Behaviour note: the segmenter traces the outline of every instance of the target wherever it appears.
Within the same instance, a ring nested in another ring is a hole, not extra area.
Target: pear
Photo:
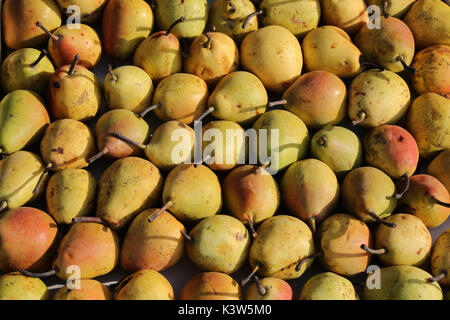
[[[370,222],[377,221],[393,227],[393,225],[381,219],[391,215],[397,206],[397,200],[395,196],[395,186],[391,178],[382,171],[373,167],[361,167],[353,170],[345,176],[341,186],[341,203],[348,212],[358,217],[366,222]]]
[[[325,163],[331,168],[338,178],[344,177],[350,171],[362,165],[363,157],[363,151],[362,144],[357,135],[350,130],[346,128],[338,126],[327,126],[316,133],[311,140],[311,146],[310,150],[311,156]]]
[[[436,0],[417,0],[404,17],[404,22],[409,26],[413,33],[417,46],[419,49],[438,44],[443,44],[450,45],[450,9],[447,2]]]
[[[402,265],[423,266],[430,255],[432,243],[432,239],[429,231],[422,221],[414,215],[401,213],[390,216],[385,220],[396,225],[395,229],[383,225],[379,225],[374,235],[375,241],[375,251],[368,247],[362,248],[373,254],[377,254],[382,263],[389,266]]]
[[[328,125],[333,125],[342,121],[346,113],[347,95],[347,90],[345,85],[342,80],[332,73],[325,71],[312,71],[301,76],[284,92],[282,101],[269,103],[269,106],[282,105],[288,110],[295,114],[303,120],[309,129],[319,129]]]
[[[174,300],[174,294],[173,289],[169,281],[161,274],[153,270],[140,270],[121,281],[115,289],[115,300]]]
[[[253,225],[258,224],[274,215],[280,206],[280,193],[277,183],[273,177],[265,171],[265,166],[258,167],[250,165],[244,165],[235,169],[228,174],[223,183],[224,199],[228,209],[234,217],[247,224],[253,236],[256,235]]]
[[[44,300],[48,300],[50,296],[49,292],[45,284],[39,279],[25,276],[18,273],[11,273],[0,276],[0,300]]]
[[[242,125],[247,125],[253,123],[257,117],[265,112],[268,101],[268,94],[262,82],[256,76],[251,73],[243,71],[237,71],[225,76],[216,86],[214,90],[211,94],[208,101],[208,108],[213,108],[212,114],[215,118],[225,120],[232,121]]]
[[[128,271],[135,272],[144,269],[149,269],[157,271],[161,271],[169,268],[177,263],[184,255],[184,247],[185,249],[184,239],[181,232],[186,232],[185,227],[176,218],[166,211],[161,213],[158,209],[148,209],[139,214],[133,221],[128,229],[121,249],[120,260],[120,264],[123,269]],[[158,213],[158,218],[151,223],[147,220]]]
[[[428,166],[428,173],[436,178],[450,191],[450,150],[445,150],[435,157]]]
[[[322,14],[321,18],[324,25],[332,25],[342,29],[351,36],[354,36],[367,22],[369,18],[368,15],[368,11],[364,0],[342,0],[344,1],[323,0],[321,3]]]
[[[447,229],[437,238],[433,247],[431,255],[431,269],[432,273],[437,281],[444,286],[449,286],[450,282],[450,258],[449,254],[450,250],[450,229]]]
[[[80,9],[81,20],[83,23],[92,24],[96,23],[100,19],[103,12],[103,7],[107,4],[108,0],[56,0],[61,9],[62,12],[69,16],[71,15],[71,12],[67,10],[70,6],[75,5],[79,7]]]
[[[50,122],[49,116],[42,99],[39,95],[31,91],[25,90],[17,90],[9,93],[1,100],[0,105],[0,154],[10,154],[20,150],[31,145],[40,138]]]
[[[360,246],[363,244],[370,247],[372,243],[372,236],[368,227],[364,222],[350,215],[338,213],[328,217],[320,226],[318,230],[318,237],[322,252],[320,259],[321,264],[329,271],[336,273],[343,276],[352,276],[365,271],[370,263],[371,255],[363,250]]]
[[[362,71],[362,67],[360,63],[361,52],[352,42],[347,33],[343,30],[334,26],[322,26],[309,32],[303,40],[302,44],[305,66],[309,71],[321,70],[331,72],[341,78],[349,78],[353,77]]]
[[[450,100],[450,46],[442,45],[435,45],[422,50],[415,55],[413,62],[411,66],[417,71],[412,77],[412,83],[415,90],[419,95],[429,92],[432,92],[440,95]]]
[[[147,73],[155,83],[158,83],[165,78],[169,76],[183,71],[183,55],[179,40],[172,32],[173,29],[176,25],[185,21],[185,17],[183,16],[178,19],[165,31],[156,32],[139,44],[134,54],[134,64],[147,72]]]
[[[25,0],[6,0],[3,4],[2,17],[4,41],[7,47],[16,50],[22,48],[42,47],[48,40],[48,35],[43,31],[35,26],[36,21],[41,21],[51,32],[61,26],[62,20],[60,9],[54,0],[37,0],[33,1]]]
[[[157,117],[163,121],[177,120],[186,124],[190,124],[196,119],[201,116],[206,109],[206,106],[209,95],[207,84],[200,78],[194,75],[183,73],[176,73],[162,80],[158,85],[155,91],[153,99],[153,104],[155,107],[155,113]]]
[[[81,169],[67,169],[55,173],[49,180],[46,191],[46,201],[49,214],[53,217],[58,224],[70,224],[74,218],[87,216],[95,209],[97,182],[93,175],[88,171]]]
[[[101,106],[102,102],[102,86],[98,78],[90,71],[81,65],[77,65],[79,57],[77,54],[71,65],[66,65],[61,67],[55,71],[51,78],[48,93],[48,106],[54,118],[58,120],[66,118],[81,121],[86,121],[95,117]]]
[[[38,198],[44,192],[44,187],[45,179],[39,183],[40,177],[43,174],[45,167],[40,157],[33,153],[26,151],[18,151],[1,160],[0,161],[0,211],[1,211],[7,208],[18,208],[25,204]]]
[[[107,107],[110,109],[126,109],[138,114],[145,111],[150,106],[154,90],[152,79],[150,77],[144,70],[135,66],[123,66],[113,70],[109,67],[109,72],[104,81],[104,95]]]
[[[217,214],[222,209],[222,201],[221,186],[217,177],[209,168],[203,165],[180,164],[171,171],[168,175],[165,182],[162,195],[165,206],[176,218],[183,222],[190,223],[195,222],[207,217]]]
[[[47,50],[40,51],[32,48],[24,48],[13,52],[4,60],[1,67],[0,76],[1,87],[5,93],[9,93],[15,90],[32,90],[42,95],[45,93],[50,79],[55,70],[51,61],[46,55],[47,54]]]
[[[94,29],[84,24],[80,24],[79,28],[75,28],[71,25],[64,25],[53,32],[48,31],[41,22],[37,22],[37,26],[44,30],[50,37],[48,48],[49,53],[56,67],[61,67],[65,65],[70,65],[77,54],[80,56],[79,64],[89,69],[94,68],[100,60],[102,51],[102,47],[100,39],[98,35]]]
[[[272,25],[257,30],[247,35],[241,43],[240,55],[242,67],[246,70],[253,73],[260,78],[266,88],[275,93],[282,93],[292,84],[301,73],[303,62],[302,50],[298,41],[292,33],[284,27],[276,25]]]
[[[321,15],[321,6],[318,0],[296,0],[292,1],[276,0],[262,0],[259,4],[259,9],[263,12],[260,19],[263,26],[278,25],[287,29],[297,37],[302,38],[310,31],[318,26]]]
[[[244,37],[251,32],[257,30],[259,26],[258,19],[255,15],[247,20],[248,16],[256,11],[254,4],[249,0],[217,0],[210,6],[209,13],[208,26],[210,27],[214,26],[217,32],[221,32],[228,35],[239,44],[240,44]],[[247,21],[244,29],[243,27],[244,21]]]
[[[390,71],[373,69],[364,72],[360,74],[352,81],[349,92],[348,115],[354,125],[359,125],[367,128],[371,128],[385,124],[393,124],[399,121],[406,113],[410,104],[411,94],[407,83],[398,75]]]
[[[381,8],[383,8],[384,14],[401,19],[408,11],[415,2],[417,0],[366,0],[367,6],[376,5]]]
[[[154,18],[152,10],[149,4],[143,0],[109,0],[104,12],[102,23],[103,39],[103,46],[105,53],[112,57],[124,60],[130,57],[141,42],[151,34],[154,26]]]
[[[302,120],[290,112],[283,110],[273,110],[264,114],[254,123],[253,128],[259,138],[258,148],[254,145],[250,145],[250,156],[258,154],[260,162],[265,163],[264,154],[271,158],[271,164],[270,169],[274,171],[283,170],[293,163],[304,158],[309,148],[310,140],[308,129]],[[267,138],[265,145],[260,142]]]
[[[293,300],[293,290],[289,283],[281,279],[275,278],[264,278],[259,281],[259,279],[257,280],[245,290],[245,295],[244,293],[245,300]]]
[[[223,33],[217,32],[206,32],[195,38],[191,44],[189,50],[189,54],[184,60],[184,71],[197,76],[204,80],[211,89],[226,75],[239,69],[239,50],[236,44],[231,37]]]
[[[88,166],[88,159],[94,155],[96,149],[95,140],[89,128],[81,122],[70,119],[63,119],[51,123],[47,128],[41,141],[40,147],[41,155],[45,163],[47,163],[48,169],[55,171],[71,168],[83,168]]]
[[[280,186],[283,202],[288,210],[301,219],[308,222],[312,230],[315,231],[315,223],[321,221],[335,210],[339,201],[339,184],[336,176],[332,170],[324,163],[316,159],[306,159],[292,164],[283,175]]]
[[[97,216],[110,225],[113,229],[118,230],[125,226],[132,218],[145,209],[151,208],[155,206],[160,197],[163,181],[162,177],[158,169],[150,161],[135,157],[127,157],[116,161],[105,170],[100,179],[97,203]]]
[[[380,278],[380,288],[371,288],[366,284],[363,290],[362,296],[364,300],[443,300],[443,295],[442,290],[437,282],[431,282],[427,279],[432,276],[427,272],[414,266],[393,266],[389,267],[381,268],[379,272]],[[377,275],[371,275],[368,277],[377,277]],[[370,278],[366,281],[370,283]]]
[[[57,255],[53,263],[53,269],[58,277],[63,280],[67,280],[72,274],[71,266],[78,266],[80,269],[80,279],[88,279],[107,274],[113,270],[117,265],[119,261],[119,240],[117,234],[105,225],[94,223],[82,222],[84,223],[76,223],[72,225],[61,241],[57,251]]]
[[[237,165],[245,162],[246,157],[245,130],[239,125],[230,121],[220,121],[213,121],[209,122],[202,127],[203,147],[203,156],[209,155],[212,158],[204,162],[213,170],[216,171],[232,170]]]
[[[198,274],[189,280],[182,289],[178,300],[242,300],[242,294],[240,286],[233,278],[226,274],[217,272],[206,272]]]
[[[37,209],[25,207],[8,210],[0,216],[0,272],[7,272],[18,271],[24,269],[28,269],[32,271],[44,271],[50,266],[52,253],[54,245],[56,245],[58,229],[56,224],[52,218],[46,213]]]
[[[179,2],[162,0],[155,0],[156,10],[155,18],[157,27],[161,30],[166,30],[175,20],[183,15],[186,19],[185,23],[176,26],[173,31],[176,37],[192,39],[200,35],[205,28],[208,18],[208,4],[207,0],[192,0]]]
[[[58,290],[54,295],[53,300],[77,300],[82,301],[113,300],[113,295],[108,287],[99,282],[95,280],[89,279],[80,279],[80,288],[70,289],[66,285]]]
[[[359,300],[355,289],[350,281],[343,277],[331,272],[326,272],[317,274],[310,278],[303,286],[300,293],[299,300]]]
[[[429,158],[433,156],[439,151],[450,148],[450,100],[434,93],[426,93],[416,98],[412,104],[407,115],[406,124],[408,130],[414,137],[419,147],[420,157]]]
[[[312,264],[315,256],[315,249],[313,235],[311,231],[305,223],[295,217],[284,215],[278,215],[264,221],[257,229],[257,235],[251,245],[249,255],[249,261],[250,265],[253,269],[252,275],[256,273],[261,276],[266,277],[274,277],[286,280],[299,278]]]
[[[408,190],[400,200],[400,208],[405,212],[413,214],[421,220],[429,228],[434,228],[444,223],[448,218],[450,214],[450,194],[443,184],[438,180],[432,176],[424,174],[411,176],[410,182],[410,186]]]
[[[381,66],[393,72],[400,72],[408,68],[412,61],[415,53],[415,44],[413,34],[406,24],[401,20],[393,17],[385,18],[380,16],[380,28],[369,29],[368,24],[363,24],[355,38],[355,43],[361,51],[366,59],[371,62]]]

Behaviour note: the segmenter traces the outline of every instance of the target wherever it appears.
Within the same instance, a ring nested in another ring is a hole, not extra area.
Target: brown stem
[[[361,249],[369,253],[370,254],[379,255],[384,254],[388,251],[384,248],[380,249],[372,249],[367,246],[364,244],[360,245]]]
[[[255,230],[253,220],[251,217],[248,217],[247,220],[248,227],[252,237],[255,238],[257,236],[257,232]]]
[[[193,242],[195,241],[183,230],[180,230],[180,232],[184,238],[188,241],[192,243]]]
[[[405,185],[402,191],[401,192],[397,192],[395,196],[396,199],[401,199],[405,194],[408,190],[410,186],[410,179],[408,174],[406,172],[402,177],[405,182]]]
[[[365,120],[367,115],[365,111],[361,111],[360,113],[359,111],[359,116],[360,118],[356,120],[352,121],[352,125],[355,126],[361,123]]]
[[[383,71],[385,68],[379,65],[369,62],[366,60],[365,60],[364,56],[361,55],[359,59],[360,65],[374,69],[379,69]]]
[[[155,104],[157,105],[153,105],[149,107],[139,114],[140,117],[143,118],[149,113],[154,110],[155,110],[161,107],[161,104]]]
[[[373,212],[368,212],[368,215],[374,219],[376,221],[382,224],[391,228],[394,228],[398,226],[394,223],[390,223],[383,219],[379,216]]]
[[[115,131],[110,135],[116,138],[132,145],[144,150],[146,149],[146,146],[143,144],[138,143],[120,134],[119,132]]]
[[[216,107],[211,107],[207,109],[199,118],[194,121],[196,123],[200,122],[211,113],[214,112],[215,108]]]
[[[76,66],[79,61],[80,57],[79,54],[76,54],[73,61],[72,62],[68,73],[70,77],[71,76],[72,76],[74,72]]]
[[[148,218],[148,222],[152,223],[157,217],[163,213],[168,209],[174,205],[173,201],[168,201],[167,204],[166,204],[159,210],[155,214]]]
[[[271,161],[268,161],[266,162],[257,168],[255,172],[256,175],[260,175],[264,173],[266,168],[269,166],[270,162]]]
[[[105,148],[104,149],[89,159],[88,158],[88,163],[89,165],[108,154],[110,152],[109,149]]]
[[[242,29],[246,29],[248,22],[249,24],[250,19],[256,16],[264,14],[264,11],[263,10],[259,10],[257,11],[252,13],[247,16],[242,26]]]
[[[42,49],[38,58],[37,59],[37,60],[30,64],[31,69],[32,68],[36,67],[43,58],[48,54],[48,50],[46,49]]]
[[[428,278],[427,280],[430,282],[438,282],[445,278],[448,274],[446,270],[442,271],[438,276]]]
[[[234,2],[229,1],[228,4],[229,8],[230,7],[228,11],[231,13],[235,13],[237,10],[236,6],[232,3]]]
[[[304,258],[298,263],[295,269],[296,272],[300,271],[303,265],[308,262],[314,259],[322,254],[321,252],[317,252],[312,255]]]
[[[259,265],[256,265],[253,269],[249,276],[248,276],[241,281],[241,286],[244,286],[253,278],[254,274],[255,276],[260,267]]]
[[[313,234],[316,234],[316,218],[314,217],[309,217],[307,221],[310,228]]]
[[[450,208],[450,203],[446,203],[439,200],[433,196],[431,196],[432,200],[437,204],[445,207]]]
[[[76,217],[72,219],[72,224],[83,223],[95,223],[104,225],[108,225],[107,224],[102,218],[98,217]]]
[[[24,275],[29,277],[38,278],[45,278],[50,277],[56,274],[56,270],[53,269],[47,272],[41,273],[36,273],[25,270],[20,270],[19,272]]]
[[[255,285],[257,286],[259,293],[261,296],[265,296],[267,292],[266,288],[263,287],[258,276],[256,274],[253,279],[254,279]]]
[[[57,36],[51,32],[46,28],[45,27],[39,20],[37,23],[36,21],[36,26],[40,28],[48,35],[54,40],[57,41],[61,39],[62,37],[61,35]]]
[[[210,32],[206,32],[203,34],[207,37],[207,41],[203,44],[203,47],[207,49],[211,49],[211,45],[212,39]]]
[[[181,16],[181,17],[174,21],[174,23],[170,26],[166,32],[166,34],[164,35],[168,36],[172,31],[175,27],[177,25],[180,23],[184,22],[187,19],[183,16]]]
[[[400,55],[397,57],[397,61],[399,61],[401,63],[405,70],[406,70],[413,75],[415,75],[417,71],[415,68],[408,66],[404,60],[402,55]]]
[[[289,102],[285,99],[281,100],[272,102],[269,102],[267,106],[268,108],[272,108],[276,106],[285,105]]]
[[[111,64],[108,64],[107,69],[108,67],[108,72],[110,76],[112,81],[117,82],[118,78],[113,72],[113,68]]]
[[[387,1],[384,1],[383,4],[383,11],[385,19],[388,19],[389,18],[389,14],[387,12],[387,8],[389,4]]]
[[[44,180],[44,178],[49,171],[50,171],[53,166],[53,164],[49,162],[46,166],[39,179],[37,184],[33,190],[32,193],[35,197],[39,191]]]
[[[6,208],[7,210],[8,204],[6,200],[5,200],[4,200],[0,202],[0,213],[4,211]]]

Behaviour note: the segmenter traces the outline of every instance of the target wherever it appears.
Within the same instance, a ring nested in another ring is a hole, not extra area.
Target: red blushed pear
[[[394,125],[382,125],[371,130],[366,136],[364,140],[365,158],[367,164],[382,170],[394,179],[404,179],[406,183],[404,190],[397,193],[396,197],[401,198],[403,194],[407,191],[409,183],[409,178],[416,170],[419,159],[419,150],[416,142],[413,136],[407,131],[401,127]]]
[[[450,192],[450,149],[447,149],[439,154],[437,157],[435,157],[428,167],[428,173],[436,178],[443,183]]]
[[[206,273],[201,273],[190,279],[183,288],[180,295],[179,300],[241,300],[242,298],[241,288],[237,282],[227,274],[216,272],[204,272]]]
[[[46,29],[45,25],[39,21],[35,24],[50,36],[50,40],[48,45],[49,53],[56,67],[60,67],[66,65],[70,65],[78,53],[80,58],[78,64],[90,69],[95,67],[99,61],[101,56],[102,50],[101,42],[97,33],[89,26],[81,23],[79,28],[69,25],[65,25],[59,28],[53,33]]]
[[[37,209],[26,207],[8,210],[0,216],[0,272],[10,272],[25,269],[37,272],[41,272],[47,270],[51,263],[51,252],[57,238],[58,229],[56,222],[46,213]]]
[[[400,201],[400,208],[405,212],[413,214],[419,218],[429,228],[433,228],[439,226],[447,220],[450,214],[450,194],[443,184],[437,179],[429,175],[423,174],[415,175],[410,178],[410,186],[408,190]]]
[[[281,279],[275,278],[264,278],[260,280],[258,276],[254,276],[254,283],[249,286],[246,290],[244,294],[244,299],[247,300],[293,300],[293,292],[292,288],[289,283]]]

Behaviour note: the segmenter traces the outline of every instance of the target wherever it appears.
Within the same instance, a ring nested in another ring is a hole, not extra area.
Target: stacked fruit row
[[[39,278],[54,275],[69,282],[56,294],[55,299],[174,299],[173,287],[160,272],[176,265],[186,254],[201,271],[184,286],[179,299],[293,299],[293,292],[287,280],[299,278],[317,259],[327,271],[311,278],[301,290],[301,299],[443,299],[443,288],[450,285],[450,230],[443,233],[433,247],[429,230],[448,221],[450,206],[450,7],[441,0],[395,1],[342,1],[216,0],[208,10],[207,0],[176,1],[110,0],[5,0],[2,9],[3,33],[6,45],[14,50],[1,65],[1,86],[5,95],[0,103],[0,203],[0,289],[0,299],[49,299],[48,289]],[[350,280],[367,271],[374,256],[384,267],[368,276],[379,277],[379,287],[366,284],[359,294]],[[130,274],[112,291],[93,278],[111,273],[118,266]],[[114,59],[103,85],[93,72],[104,54]],[[253,271],[241,284],[252,283],[242,295],[240,286],[231,276],[248,261]],[[111,161],[98,182],[90,170],[101,157]],[[45,195],[47,212],[27,206]],[[152,133],[148,121],[153,113],[162,124]],[[370,20],[366,5],[374,5],[382,15]],[[419,160],[430,161],[426,174],[417,174]],[[76,276],[82,279],[79,288],[69,285]],[[92,26],[101,21],[101,38]],[[268,101],[272,93],[282,95],[280,100]],[[72,20],[79,9],[81,25]],[[364,141],[360,140],[355,130],[364,130]],[[69,14],[64,26],[62,12]],[[350,119],[350,129],[342,126]]]

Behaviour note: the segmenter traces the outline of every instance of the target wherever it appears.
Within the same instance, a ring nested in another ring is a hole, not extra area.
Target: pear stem
[[[144,150],[146,149],[146,146],[143,144],[138,143],[120,134],[119,132],[115,131],[114,131],[112,135],[114,137],[125,142],[137,147]]]
[[[268,161],[266,162],[259,167],[257,168],[255,173],[256,175],[260,175],[264,173],[265,169],[269,166],[270,162],[271,161]]]
[[[40,189],[44,179],[45,175],[50,171],[53,166],[53,164],[49,162],[46,166],[39,179],[37,184],[33,190],[32,193],[35,197]]]
[[[389,4],[387,1],[384,1],[383,4],[383,11],[385,19],[387,19],[391,16],[387,13],[387,8]]]
[[[56,274],[56,270],[53,269],[47,272],[42,273],[38,273],[30,272],[26,270],[20,270],[19,272],[24,275],[29,277],[38,278],[45,278],[50,277]]]
[[[237,10],[236,6],[232,3],[234,2],[229,1],[228,3],[229,7],[230,7],[228,11],[231,13],[235,13]]]
[[[281,100],[272,102],[269,102],[267,106],[269,107],[267,108],[272,108],[276,106],[285,105],[289,102],[285,99]]]
[[[88,163],[89,165],[93,163],[99,159],[103,157],[109,153],[110,151],[106,148],[104,148],[104,149],[89,159],[88,158]]]
[[[410,179],[408,174],[406,172],[402,177],[405,182],[405,185],[402,191],[401,192],[397,192],[395,196],[395,199],[401,199],[405,194],[408,190],[410,186]]]
[[[48,50],[46,49],[42,49],[39,56],[36,61],[35,61],[31,64],[30,65],[31,69],[32,68],[36,67],[43,58],[48,54]]]
[[[211,155],[207,155],[206,157],[201,160],[201,162],[197,163],[194,164],[194,168],[197,168],[205,162],[211,159],[212,158]]]
[[[361,55],[359,59],[360,65],[371,68],[375,69],[379,69],[383,71],[385,70],[385,68],[379,65],[372,63],[369,62],[365,60],[365,58]]]
[[[259,265],[256,265],[253,269],[249,276],[247,277],[241,281],[241,286],[244,286],[253,278],[254,274],[255,276],[260,267]]]
[[[46,28],[45,27],[40,21],[37,21],[36,24],[36,26],[40,28],[48,35],[54,40],[57,41],[61,39],[63,37],[60,35],[61,36],[57,36],[51,32]]]
[[[79,61],[80,57],[79,54],[76,54],[74,58],[74,60],[73,60],[68,73],[70,77],[71,76],[72,76],[74,72],[76,66]]]
[[[0,213],[3,212],[6,208],[7,210],[8,205],[7,201],[4,200],[0,202]]]
[[[368,212],[368,215],[374,219],[376,221],[388,227],[393,228],[397,227],[398,226],[394,223],[390,223],[386,221],[379,216],[373,212]]]
[[[352,125],[355,126],[361,123],[365,120],[367,115],[366,112],[362,111],[359,114],[359,116],[360,118],[356,120],[352,121]]]
[[[431,277],[427,279],[430,282],[438,282],[445,278],[448,274],[446,270],[442,271],[439,275],[435,277]]]
[[[192,243],[193,242],[195,241],[183,230],[180,230],[180,232],[184,238],[188,241]]]
[[[437,204],[445,207],[450,208],[450,203],[446,203],[439,200],[433,196],[432,195],[432,200]]]
[[[150,217],[148,218],[148,222],[152,223],[157,217],[163,213],[168,209],[174,205],[173,201],[168,201],[160,210]]]
[[[402,64],[403,68],[413,75],[415,75],[417,71],[415,68],[408,66],[404,60],[402,55],[399,55],[397,58],[398,61]]]
[[[154,110],[155,110],[161,107],[161,104],[155,104],[157,105],[153,105],[149,107],[139,114],[140,117],[143,118],[149,113]]]
[[[216,107],[211,107],[207,109],[199,118],[194,121],[196,123],[200,122],[211,113],[214,112],[215,108]]]
[[[99,217],[76,217],[72,219],[72,224],[83,223],[95,223],[105,225],[107,225],[105,221]]]
[[[264,14],[264,11],[263,10],[259,10],[257,11],[252,13],[247,16],[242,26],[242,29],[246,29],[248,22],[249,24],[250,19],[254,17],[255,16],[256,16]]]
[[[255,274],[254,279],[255,285],[257,286],[259,293],[261,296],[265,296],[267,292],[266,288],[264,288],[261,284],[259,277],[256,275]]]
[[[303,265],[309,261],[310,261],[323,254],[321,252],[317,252],[312,255],[304,258],[298,263],[295,269],[296,272],[300,271]]]
[[[253,220],[251,217],[248,217],[247,220],[248,227],[252,237],[255,238],[257,236],[257,232],[255,230]]]
[[[118,78],[113,72],[113,68],[111,64],[108,64],[107,69],[108,67],[108,72],[110,76],[112,81],[117,82]]]
[[[187,19],[183,16],[181,16],[181,17],[174,21],[174,23],[170,26],[166,32],[166,34],[164,35],[168,36],[172,31],[175,27],[177,25],[180,23],[184,22]]]
[[[364,244],[360,245],[361,249],[369,253],[370,254],[379,255],[384,254],[388,251],[384,248],[380,249],[372,249],[367,246]]]
[[[211,49],[211,46],[212,38],[210,34],[210,32],[206,32],[203,34],[207,37],[207,41],[203,44],[203,47],[207,49]]]
[[[307,221],[310,228],[313,234],[316,234],[316,218],[314,217],[309,217]]]

